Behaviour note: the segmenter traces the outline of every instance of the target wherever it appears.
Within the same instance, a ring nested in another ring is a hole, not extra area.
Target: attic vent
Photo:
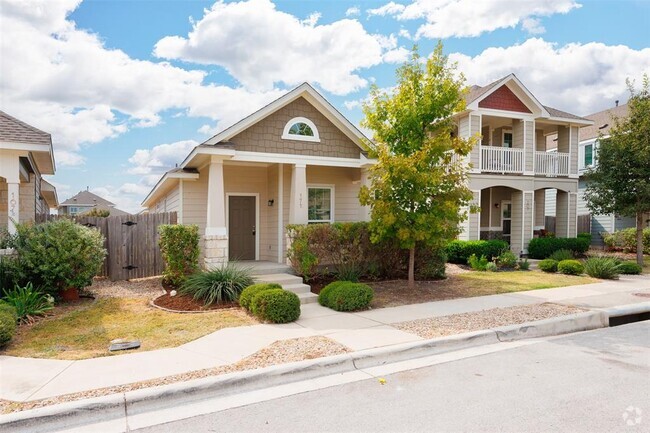
[[[607,123],[602,125],[597,129],[599,129],[601,130],[609,126]]]

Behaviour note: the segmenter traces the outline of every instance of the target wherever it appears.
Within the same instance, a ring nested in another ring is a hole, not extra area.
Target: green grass
[[[142,346],[136,351],[144,351],[177,346],[223,328],[255,324],[256,322],[242,311],[237,309],[221,310],[197,314],[182,314],[165,312],[149,306],[146,300],[129,298],[107,298],[72,307],[57,307],[53,316],[43,320],[32,326],[26,325],[20,327],[18,332],[8,347],[1,354],[14,356],[61,359],[83,359],[110,355],[108,348],[111,340],[120,338],[141,340]]]

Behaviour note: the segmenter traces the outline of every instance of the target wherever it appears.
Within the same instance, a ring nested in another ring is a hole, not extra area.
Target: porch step
[[[284,273],[269,273],[271,274],[254,275],[254,279],[257,281],[267,283],[276,283],[281,285],[284,287],[285,284],[302,284],[303,280],[301,277]]]
[[[318,299],[318,295],[310,292],[308,293],[299,293],[298,296],[300,300],[301,304],[317,303]]]
[[[292,275],[294,272],[290,266],[283,264],[273,262],[265,261],[243,261],[239,262],[242,266],[248,268],[253,276],[275,274],[287,274]]]
[[[303,283],[302,278],[294,275],[279,273],[274,274],[258,275],[253,276],[257,282],[264,283],[276,283],[281,285],[286,290],[297,294],[302,304],[312,303],[317,301],[318,297],[316,294],[311,293],[311,289],[309,285]]]

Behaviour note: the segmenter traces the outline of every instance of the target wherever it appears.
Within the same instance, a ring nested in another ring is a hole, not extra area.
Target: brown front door
[[[256,198],[252,196],[229,196],[229,260],[255,260],[256,220]]]

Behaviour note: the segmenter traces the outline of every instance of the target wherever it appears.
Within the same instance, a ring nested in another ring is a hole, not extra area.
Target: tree
[[[371,187],[361,187],[360,203],[371,207],[371,241],[376,242],[386,239],[397,239],[401,248],[409,249],[408,287],[414,288],[415,249],[419,243],[432,248],[442,248],[459,233],[459,225],[468,215],[460,210],[474,197],[467,186],[467,167],[462,161],[475,143],[475,139],[463,139],[455,136],[453,114],[464,111],[464,77],[456,78],[455,65],[450,65],[440,42],[429,58],[422,61],[415,46],[410,59],[397,70],[397,86],[388,91],[372,86],[369,101],[362,106],[365,116],[362,125],[374,131],[374,142],[368,145],[377,162],[370,170]]]
[[[637,263],[643,266],[643,214],[650,212],[650,90],[648,74],[643,76],[643,84],[640,91],[636,92],[632,83],[628,80],[627,84],[631,94],[628,104],[629,114],[625,119],[616,118],[607,138],[600,137],[596,166],[587,172],[588,181],[585,196],[588,208],[596,214],[608,214],[612,213],[636,218]]]
[[[110,216],[110,210],[106,209],[104,209],[92,208],[92,209],[88,211],[81,214],[81,216],[105,218]]]

